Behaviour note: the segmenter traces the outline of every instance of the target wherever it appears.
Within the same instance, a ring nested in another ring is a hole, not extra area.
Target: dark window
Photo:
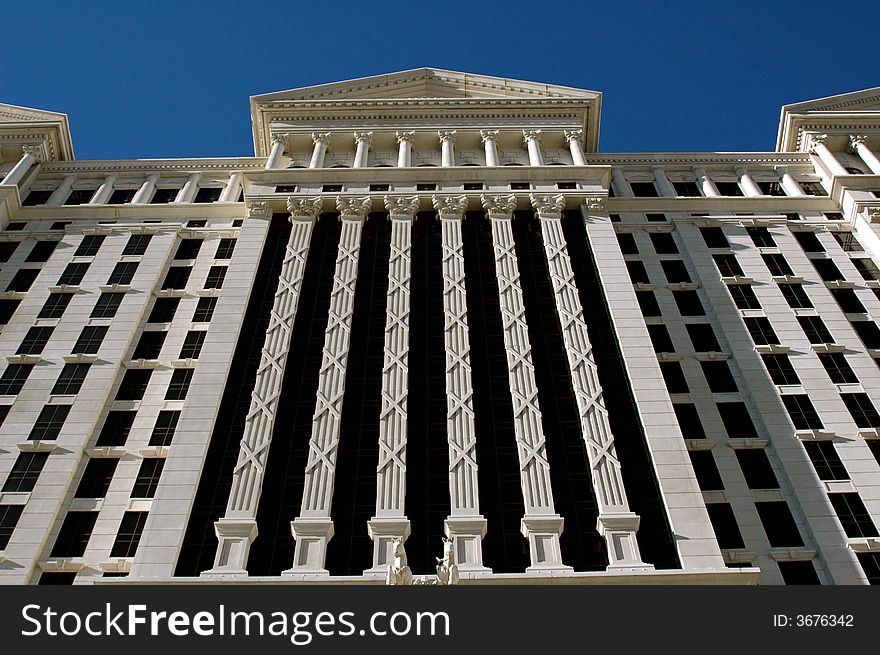
[[[653,291],[636,291],[636,297],[639,303],[642,312],[645,317],[658,316],[662,315],[660,308],[657,302],[656,297]]]
[[[530,182],[510,182],[510,190],[526,190],[531,188]]]
[[[840,395],[842,399],[858,428],[880,428],[880,415],[866,393],[849,393]]]
[[[835,221],[842,221],[844,217],[843,217],[842,213],[836,212],[824,212],[824,217],[825,215],[826,220]]]
[[[8,415],[12,405],[0,405],[0,427],[2,425]]]
[[[152,238],[152,235],[131,235],[122,253],[123,256],[139,256],[144,254]]]
[[[127,204],[131,202],[136,194],[137,190],[135,189],[117,189],[112,192],[106,204],[112,205],[121,204]]]
[[[727,182],[715,181],[714,183],[720,194],[724,196],[742,196],[744,195],[742,190],[737,182]]]
[[[847,537],[853,538],[870,537],[877,537],[878,533],[869,513],[866,508],[858,493],[833,493],[828,496]]]
[[[74,294],[50,294],[39,313],[38,318],[60,318],[63,314]]]
[[[834,343],[834,339],[819,316],[801,316],[797,318],[808,340],[812,344]],[[880,342],[880,337],[877,341]]]
[[[804,543],[787,503],[783,501],[773,501],[771,502],[756,502],[755,505],[771,547],[803,547]]]
[[[94,194],[95,190],[93,189],[73,189],[64,202],[64,205],[79,205],[88,204]]]
[[[753,341],[757,345],[779,344],[779,341],[775,333],[769,320],[765,317],[747,317],[743,319]]]
[[[699,486],[702,491],[724,490],[724,486],[713,456],[711,451],[707,450],[689,451],[688,452]]]
[[[128,369],[125,373],[116,396],[116,400],[138,400],[142,399],[147,387],[152,373],[152,369]]]
[[[721,227],[701,227],[700,230],[701,235],[708,248],[729,248],[729,243]]]
[[[709,503],[706,506],[713,529],[720,548],[725,549],[737,549],[744,548],[745,545],[736,521],[733,511],[730,505],[726,503]]]
[[[138,267],[138,262],[118,262],[115,266],[113,271],[106,283],[110,285],[114,284],[125,285],[130,284]]]
[[[829,281],[844,280],[845,278],[834,262],[830,259],[810,259],[811,262],[822,280]]]
[[[0,299],[0,325],[6,325],[11,319],[21,302],[19,299]]]
[[[373,192],[380,191],[389,191],[389,184],[369,184],[369,191]]]
[[[711,392],[716,393],[738,392],[738,388],[726,361],[701,361],[700,364]]]
[[[198,255],[201,247],[203,243],[203,239],[182,239],[174,257],[175,260],[184,260],[195,259]]]
[[[672,294],[679,311],[682,316],[701,316],[705,315],[705,311],[696,291],[687,290],[689,291],[673,291]]]
[[[215,259],[219,259],[222,260],[231,258],[234,251],[237,239],[231,238],[224,238],[219,241],[215,255]]]
[[[642,284],[650,284],[650,279],[645,267],[641,261],[627,261],[626,264],[632,284],[644,283]]]
[[[161,410],[158,415],[156,422],[152,431],[149,443],[150,446],[168,446],[171,444],[176,427],[180,416],[180,412],[176,410]]]
[[[29,253],[24,262],[46,262],[54,251],[59,243],[58,241],[37,241]]]
[[[68,225],[72,222],[70,221],[58,221],[52,223],[50,227],[50,231],[64,231]]]
[[[173,373],[172,378],[165,395],[165,400],[182,400],[186,397],[193,374],[194,369],[175,369]]]
[[[195,203],[212,203],[218,201],[222,192],[222,188],[216,187],[202,187],[204,188],[199,188],[193,201]]]
[[[679,393],[688,393],[689,389],[684,375],[679,362],[675,361],[671,362],[660,362],[659,364],[667,389],[670,394]]]
[[[854,313],[858,314],[867,313],[866,309],[859,299],[855,292],[851,289],[832,289],[831,293],[844,313]]]
[[[51,394],[75,394],[79,392],[91,365],[89,364],[65,364],[52,390]]]
[[[22,206],[33,206],[45,204],[51,196],[54,190],[31,190],[22,202]]]
[[[773,276],[780,276],[793,275],[793,272],[782,254],[774,253],[770,254],[762,254],[762,257],[768,269]]]
[[[671,353],[675,351],[672,341],[666,326],[662,325],[648,325],[647,327],[655,352],[666,352]]]
[[[706,434],[695,405],[688,403],[675,403],[673,407],[683,435],[684,439],[706,439]]]
[[[662,213],[647,213],[645,214],[647,222],[666,222],[666,215]]]
[[[32,491],[49,456],[49,452],[24,452],[19,454],[12,468],[2,489],[3,492],[28,492]]]
[[[204,219],[195,219],[187,221],[186,226],[188,228],[199,228],[206,227],[208,221]]]
[[[728,290],[737,308],[742,309],[761,309],[761,305],[751,286],[744,284],[737,284],[735,285],[727,285]]]
[[[479,182],[475,183],[463,183],[463,190],[468,191],[478,190],[482,190],[485,188],[483,182]],[[557,184],[557,188],[563,188],[559,187]],[[576,188],[575,186],[570,188]],[[561,184],[563,183],[558,183]]]
[[[4,550],[7,546],[19,519],[24,507],[23,505],[0,505],[0,550]]]
[[[813,307],[813,305],[803,288],[802,284],[780,284],[779,288],[788,305],[792,308],[804,309]]]
[[[97,353],[108,330],[107,326],[86,326],[83,329],[76,343],[73,348],[72,353],[94,354]]]
[[[24,292],[28,291],[41,270],[39,269],[20,269],[15,274],[5,289],[5,291],[18,292]]]
[[[840,245],[843,250],[847,252],[863,252],[864,249],[856,238],[852,232],[840,232],[836,231],[831,233],[835,239]]]
[[[53,440],[57,438],[69,413],[70,409],[70,405],[45,405],[35,423],[28,437],[28,440]]]
[[[77,511],[67,513],[49,557],[81,557],[85,551],[99,513],[98,511]]]
[[[143,458],[141,465],[131,493],[131,498],[153,498],[157,488],[165,460],[161,458]]]
[[[775,247],[776,245],[772,235],[767,227],[747,227],[746,232],[756,247]]]
[[[204,289],[218,289],[222,287],[228,268],[227,266],[212,266],[210,268],[204,284]]]
[[[167,323],[172,321],[178,307],[180,298],[157,298],[154,303],[152,310],[148,318],[148,323]]]
[[[639,252],[633,233],[618,233],[616,235],[622,254],[638,254]]]
[[[54,327],[31,327],[22,341],[15,354],[40,354],[45,347],[54,330]]]
[[[880,553],[870,552],[861,552],[856,554],[860,564],[867,578],[870,585],[880,585]]]
[[[808,231],[797,231],[792,233],[793,237],[796,239],[804,251],[811,253],[825,252],[825,249],[814,232]]]
[[[150,204],[164,204],[174,202],[180,190],[175,188],[157,188],[154,193],[150,201]]]
[[[144,331],[141,336],[137,345],[132,355],[131,359],[135,360],[140,359],[158,359],[162,347],[168,332],[162,331]]]
[[[653,182],[630,182],[630,186],[635,197],[660,197]]]
[[[100,295],[91,313],[91,318],[114,318],[124,297],[124,293],[119,293],[107,292]]]
[[[880,271],[872,260],[863,258],[853,258],[850,261],[864,280],[875,280],[880,279]]]
[[[326,184],[322,186],[322,192],[342,192],[342,184]],[[430,184],[428,185],[422,185],[430,188],[426,189],[417,189],[420,190],[436,190],[436,184]]]
[[[26,222],[9,222],[6,226],[6,231],[20,231],[24,230],[26,226]]]
[[[652,233],[649,235],[653,246],[657,254],[678,254],[679,251],[675,242],[673,235],[670,233],[662,232],[664,233]]]
[[[880,348],[880,329],[874,321],[852,321],[851,324],[858,335],[863,342],[866,348],[873,349]]]
[[[121,522],[118,534],[111,550],[110,557],[134,557],[148,516],[148,512],[126,511]]]
[[[0,263],[7,263],[17,248],[20,242],[16,241],[6,241],[4,242],[0,242]]]
[[[817,585],[821,584],[812,561],[779,561],[777,563],[785,585]]]
[[[730,439],[744,439],[755,438],[758,436],[753,422],[746,406],[743,402],[738,401],[734,402],[726,402],[716,403],[717,408],[726,432]]]
[[[668,260],[666,261],[661,261],[661,267],[666,277],[668,282],[673,284],[678,283],[690,283],[691,279],[684,262],[680,260]]]
[[[181,350],[179,356],[181,359],[190,358],[196,359],[199,357],[206,335],[206,331],[202,330],[194,330],[188,332]]]
[[[788,355],[763,355],[762,359],[774,384],[781,385],[796,385],[800,384],[799,378],[791,364]]]
[[[705,324],[688,324],[685,326],[687,331],[695,352],[719,352],[721,349],[711,325]]]
[[[199,300],[193,316],[193,322],[209,322],[211,321],[216,304],[217,298],[210,297],[212,298],[200,298]]]
[[[731,254],[718,254],[713,255],[713,259],[722,277],[740,276],[744,276],[744,273],[735,255]]]
[[[764,449],[760,448],[749,448],[747,449],[735,449],[735,454],[741,470],[749,489],[779,489],[778,481]]]
[[[89,267],[89,263],[69,263],[56,283],[59,285],[77,285],[81,282]]]
[[[866,441],[867,446],[868,444],[869,449],[879,464],[880,464],[880,439],[871,439]]]
[[[848,363],[843,353],[820,353],[818,357],[832,381],[837,384],[854,383],[858,383],[858,379]]]
[[[698,186],[694,181],[677,181],[672,183],[676,193],[678,196],[687,197],[699,197],[702,195]]]
[[[824,426],[812,403],[807,395],[783,395],[782,399],[796,430],[807,429],[822,429]]]
[[[130,432],[136,413],[133,411],[110,411],[105,419],[104,424],[96,442],[96,447],[112,447],[123,446],[126,442]]]
[[[191,267],[179,266],[171,266],[168,271],[162,285],[162,289],[185,289],[187,283],[192,270]]]
[[[820,480],[826,481],[841,480],[848,480],[850,477],[843,463],[840,459],[832,442],[830,441],[815,441],[811,442],[804,442],[804,447]]]
[[[828,195],[821,183],[817,182],[806,182],[800,181],[799,183],[802,189],[806,195],[815,196],[826,196]]]
[[[75,494],[75,498],[104,498],[108,490],[117,467],[119,460],[115,458],[93,458],[89,459]]]
[[[0,395],[14,395],[18,394],[33,369],[34,365],[30,364],[13,365],[8,366],[0,379]]]

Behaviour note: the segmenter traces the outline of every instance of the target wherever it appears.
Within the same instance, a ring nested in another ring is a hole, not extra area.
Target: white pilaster
[[[198,185],[201,173],[192,173],[188,178],[186,182],[177,195],[174,201],[176,203],[192,203],[198,191]]]
[[[530,166],[540,166],[544,164],[540,141],[541,137],[541,130],[523,130],[523,139],[528,151],[529,160]]]
[[[288,140],[288,134],[273,134],[271,140],[271,150],[266,163],[265,169],[267,170],[283,168],[282,163],[284,152],[287,146]]]
[[[652,170],[656,186],[658,189],[660,196],[667,197],[675,197],[677,194],[673,186],[668,179],[663,169],[659,167],[654,167]]]
[[[62,181],[59,185],[53,192],[45,204],[47,206],[57,206],[62,205],[71,191],[76,179],[76,175],[69,175],[64,177]]]
[[[634,195],[631,188],[624,175],[621,169],[617,168],[612,168],[612,177],[615,194],[619,197],[633,197]]]
[[[113,188],[118,176],[109,174],[101,185],[96,191],[88,204],[93,205],[101,205],[106,204],[113,192]]]
[[[486,166],[498,166],[499,162],[497,144],[498,130],[481,130],[481,139],[484,145],[485,159]]]
[[[694,172],[696,179],[702,190],[704,196],[709,197],[719,197],[721,195],[714,183],[703,168],[694,168]]]
[[[811,134],[809,140],[810,149],[818,156],[828,169],[829,173],[834,176],[845,175],[847,174],[846,170],[836,157],[828,148],[826,144],[828,136],[827,134]]]
[[[324,166],[324,160],[330,144],[331,136],[330,132],[312,133],[313,144],[313,151],[308,168],[320,168]]]
[[[776,171],[780,178],[783,188],[789,196],[801,197],[806,195],[798,183],[785,167],[777,166]]]
[[[372,132],[361,131],[363,132],[355,132],[354,136],[356,144],[356,150],[353,165],[354,168],[366,167],[368,162],[369,149],[372,141]]]
[[[159,174],[149,174],[133,198],[131,204],[147,204],[149,201],[154,191],[159,178]]]
[[[564,130],[564,135],[569,147],[574,165],[581,166],[587,165],[583,147],[583,130]]]
[[[444,131],[438,131],[438,136],[440,140],[441,150],[441,167],[450,167],[455,165],[454,153],[455,137],[456,133],[455,130],[446,130]]]
[[[4,178],[0,182],[4,185],[18,185],[24,178],[34,164],[40,162],[43,155],[43,150],[42,146],[34,144],[26,144],[22,146],[22,156],[16,164]]]
[[[735,172],[739,179],[741,187],[744,191],[745,196],[750,197],[759,197],[763,195],[763,192],[751,176],[742,168],[736,168]]]
[[[397,167],[410,167],[412,164],[412,151],[415,131],[398,131],[396,134],[399,146],[398,159]]]
[[[851,150],[855,152],[875,175],[880,175],[880,161],[872,150],[867,146],[866,141],[867,137],[863,135],[851,135],[849,146]]]
[[[242,186],[243,176],[243,172],[235,172],[230,177],[219,198],[219,202],[237,202]]]

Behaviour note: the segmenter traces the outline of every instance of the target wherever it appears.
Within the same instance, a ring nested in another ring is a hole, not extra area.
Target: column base
[[[291,522],[291,531],[296,543],[295,546],[293,566],[289,569],[282,572],[281,577],[302,576],[329,576],[329,572],[324,568],[327,546],[334,533],[333,522],[329,517],[300,517]]]
[[[560,515],[526,515],[521,522],[521,532],[528,539],[532,565],[526,569],[526,573],[537,573],[557,571],[573,571],[572,567],[562,564],[559,537],[563,530],[564,520]]]
[[[641,561],[640,553],[636,535],[640,520],[638,515],[628,512],[621,513],[610,513],[600,514],[597,520],[597,531],[606,539],[609,562],[607,569],[629,569],[654,570],[654,566]]]
[[[483,565],[481,542],[487,531],[487,521],[481,514],[472,516],[449,516],[444,523],[446,536],[453,541],[456,562],[459,572],[464,572],[476,574],[491,574],[491,569]]]
[[[387,573],[387,569],[393,558],[391,549],[394,541],[398,539],[404,541],[410,536],[410,521],[405,517],[372,517],[368,523],[368,532],[373,542],[373,567],[364,571],[364,575],[371,577],[384,577]]]
[[[220,518],[215,524],[215,533],[219,542],[216,553],[213,568],[201,573],[199,577],[248,577],[246,568],[250,547],[258,533],[257,525],[255,519]]]

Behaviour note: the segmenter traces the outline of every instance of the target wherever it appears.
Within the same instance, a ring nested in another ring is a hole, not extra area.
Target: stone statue
[[[454,541],[445,537],[443,539],[444,546],[442,558],[436,558],[438,563],[437,568],[437,576],[438,584],[443,585],[456,585],[459,581],[459,572],[455,560]]]
[[[386,585],[413,585],[413,575],[411,570],[407,563],[407,558],[402,539],[396,537],[392,544],[392,552],[393,562],[387,567]]]

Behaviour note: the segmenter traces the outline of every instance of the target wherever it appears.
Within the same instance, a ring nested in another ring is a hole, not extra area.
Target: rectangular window
[[[179,356],[182,359],[191,358],[196,359],[200,356],[201,349],[205,339],[206,331],[202,330],[194,330],[188,332],[181,350]]]
[[[734,393],[738,391],[738,388],[729,367],[727,361],[701,361],[700,365],[708,384],[709,388],[712,393]]]
[[[831,234],[845,252],[863,252],[864,249],[856,238],[852,232],[843,232],[835,231]]]
[[[810,253],[816,253],[825,252],[825,249],[814,232],[808,231],[798,231],[792,232],[792,236],[796,239],[804,251]]]
[[[167,335],[166,331],[144,331],[141,336],[131,358],[133,360],[144,359],[153,360],[158,358]]]
[[[783,196],[787,195],[779,182],[761,181],[756,181],[756,183],[759,187],[764,195],[771,196]]]
[[[209,322],[211,321],[216,304],[218,298],[200,298],[193,316],[193,322]]]
[[[0,243],[0,263],[4,263],[8,262],[11,257],[14,253],[18,246],[20,242],[18,241],[5,241]]]
[[[728,503],[707,503],[706,507],[718,544],[721,549],[740,549],[746,547],[736,521],[735,516],[731,507]]]
[[[869,585],[880,585],[880,553],[870,552],[861,552],[856,554],[860,564],[867,578]]]
[[[19,365],[9,365],[0,378],[0,395],[15,395],[19,393],[24,384],[31,372],[34,366],[33,364],[23,364]]]
[[[833,493],[828,496],[847,537],[854,538],[874,537],[878,536],[878,531],[858,493]]]
[[[663,352],[670,353],[675,352],[674,346],[666,326],[662,325],[648,325],[647,327],[655,352],[659,353]]]
[[[778,286],[786,301],[791,308],[804,309],[812,308],[813,305],[803,288],[802,284],[782,284]]]
[[[49,456],[49,452],[22,452],[18,456],[12,468],[2,489],[3,492],[31,492],[34,487]]]
[[[660,362],[659,364],[669,394],[682,393],[688,393],[689,390],[686,379],[681,368],[680,363],[676,361],[670,362]]]
[[[176,289],[185,289],[187,283],[192,269],[191,267],[179,266],[170,267],[161,287],[163,290]]]
[[[656,253],[659,254],[678,254],[679,251],[672,234],[663,232],[664,233],[650,233],[649,236]]]
[[[721,348],[718,342],[713,329],[709,324],[688,324],[685,326],[687,331],[695,352],[720,352]]]
[[[880,415],[866,393],[849,393],[840,395],[842,399],[858,428],[880,428]]]
[[[0,427],[2,425],[8,415],[12,405],[0,405]]]
[[[674,403],[673,407],[683,435],[684,439],[705,439],[707,437],[695,405],[688,403]]]
[[[701,227],[700,230],[701,235],[705,243],[708,248],[729,248],[730,245],[721,227]]]
[[[661,267],[668,282],[672,284],[679,283],[691,283],[691,278],[683,261],[679,260],[667,260],[661,262]]]
[[[147,321],[149,323],[168,323],[172,321],[178,307],[180,300],[179,298],[157,298],[154,303],[153,307]]]
[[[85,326],[72,350],[72,354],[96,354],[98,351],[109,328],[105,326]]]
[[[179,420],[180,412],[176,410],[161,410],[158,415],[149,442],[149,446],[170,446]]]
[[[770,254],[762,254],[762,258],[766,265],[772,276],[790,276],[794,274],[783,255],[776,253],[772,253]]]
[[[46,262],[49,258],[56,248],[59,242],[54,240],[52,241],[37,241],[26,258],[24,262]]]
[[[131,493],[131,498],[153,498],[155,494],[163,468],[165,460],[157,457],[143,459]]]
[[[165,400],[182,400],[186,397],[193,374],[194,370],[189,368],[185,369],[175,369],[172,375],[171,381],[165,395]]]
[[[125,373],[116,396],[116,400],[141,400],[143,397],[150,380],[152,369],[128,369]]]
[[[804,442],[804,447],[820,480],[826,481],[841,480],[849,480],[850,478],[843,463],[840,459],[832,442],[830,441],[815,441],[811,442]]]
[[[809,182],[799,181],[800,186],[806,195],[815,196],[826,196],[828,195],[821,183],[817,182]]]
[[[820,277],[824,281],[832,281],[845,280],[844,276],[834,262],[830,259],[812,259],[810,260]]]
[[[75,494],[75,498],[105,498],[120,459],[114,458],[92,458],[89,459]]]
[[[797,319],[807,338],[811,344],[815,344],[834,343],[834,340],[821,318],[817,316],[799,316]]]
[[[4,550],[7,546],[10,540],[24,507],[23,505],[0,505],[0,551]]]
[[[90,368],[91,364],[65,364],[52,390],[51,394],[64,395],[75,394],[79,392]]]
[[[228,269],[228,266],[212,266],[210,269],[205,281],[203,289],[221,289]]]
[[[742,309],[761,309],[761,305],[751,286],[752,285],[737,284],[735,285],[727,285],[728,290],[737,308]]]
[[[197,257],[203,242],[203,239],[182,239],[174,257],[175,260],[187,260],[194,259]]]
[[[705,311],[696,291],[673,291],[672,294],[679,311],[682,316],[705,316]]]
[[[851,321],[852,326],[862,341],[866,348],[872,349],[876,349],[880,348],[880,329],[874,321]]]
[[[855,292],[851,289],[832,289],[831,293],[843,312],[849,314],[853,313],[860,314],[868,313],[866,309],[859,299]]]
[[[726,402],[716,403],[717,408],[726,432],[730,439],[742,439],[757,438],[758,435],[753,422],[746,406],[743,402],[738,401],[734,402]]]
[[[130,284],[138,267],[138,262],[118,262],[115,266],[113,271],[107,281],[107,285],[117,284],[122,285],[126,285]]]
[[[74,294],[60,293],[51,293],[44,304],[38,315],[39,319],[55,318],[59,318],[63,315]]]
[[[99,513],[98,511],[72,511],[67,514],[51,551],[50,557],[81,557],[85,551]]]
[[[195,203],[212,203],[218,201],[222,192],[222,188],[218,187],[202,187],[204,188],[199,188],[193,201]]]
[[[743,276],[745,275],[735,255],[731,254],[717,254],[712,256],[715,263],[722,277]]]
[[[125,511],[116,539],[112,547],[110,557],[134,557],[148,516],[148,512]]]
[[[128,241],[122,253],[123,256],[142,256],[146,251],[148,246],[152,239],[152,235],[146,234],[136,234],[130,236]]]
[[[778,338],[772,327],[770,321],[765,317],[747,317],[743,319],[746,326],[753,341],[757,345],[764,345],[779,344]]]
[[[662,213],[647,213],[645,214],[647,222],[666,222],[667,220],[666,215]]]
[[[630,254],[634,255],[639,253],[637,245],[633,233],[617,233],[616,235],[621,252],[625,255]]]
[[[114,411],[109,411],[96,443],[96,447],[117,447],[125,445],[131,429],[136,413],[133,411]]]
[[[0,299],[0,325],[6,325],[11,319],[15,312],[21,302],[19,299]]]
[[[644,317],[661,316],[662,314],[653,291],[639,291],[635,294]]]
[[[27,292],[37,277],[41,269],[20,269],[15,274],[5,289],[5,291],[12,292]]]
[[[880,439],[870,439],[865,441],[875,459],[880,465]]]
[[[627,261],[626,264],[630,278],[633,284],[650,284],[650,279],[645,267],[641,261]]]
[[[677,181],[672,183],[677,196],[686,197],[701,197],[701,193],[698,185],[692,181]]]
[[[56,440],[70,411],[70,405],[45,405],[42,410],[28,436],[28,440]]]
[[[70,225],[71,221],[56,221],[51,224],[50,229],[52,231],[64,231],[68,225]]]
[[[69,263],[57,281],[57,285],[69,285],[74,286],[80,284],[89,267],[89,263]]]
[[[771,233],[767,227],[747,227],[746,232],[756,247],[776,247],[776,244]]]
[[[707,450],[702,450],[698,451],[689,451],[688,453],[701,491],[709,491],[724,490],[723,482],[711,451]]]
[[[715,181],[714,183],[720,194],[724,196],[729,196],[740,197],[744,195],[742,190],[737,182],[727,182]]]
[[[154,193],[150,201],[150,204],[164,204],[174,202],[180,190],[176,188],[157,188]]]
[[[107,293],[101,293],[90,315],[91,318],[114,318],[124,297],[124,293],[117,293],[109,292]]]
[[[94,189],[73,189],[64,202],[64,205],[68,206],[73,205],[84,205],[89,203],[95,191]]]
[[[833,383],[837,384],[858,383],[858,378],[852,370],[847,361],[843,353],[819,353],[818,357]]]
[[[22,206],[35,206],[45,204],[52,194],[54,190],[32,190],[27,195],[22,202]]]
[[[127,204],[131,203],[135,196],[137,191],[136,189],[115,189],[112,193],[107,202],[108,205]]]
[[[762,359],[774,384],[781,385],[796,385],[800,384],[800,380],[791,363],[788,355],[763,355]]]
[[[206,227],[208,221],[204,219],[192,219],[187,221],[186,226],[188,228],[199,228]]]
[[[871,281],[880,279],[880,270],[872,260],[864,258],[854,258],[850,260],[863,280]]]
[[[17,349],[16,354],[41,354],[54,330],[54,327],[31,327]]]
[[[756,502],[755,505],[765,532],[768,538],[771,547],[800,547],[805,545],[786,501],[772,501],[770,502]]]
[[[760,448],[749,448],[747,449],[735,449],[735,454],[741,470],[749,489],[779,489],[778,481],[764,449]]]
[[[794,425],[795,429],[799,430],[810,429],[821,429],[824,427],[822,422],[812,403],[807,395],[783,395],[781,398],[786,409]]]
[[[660,197],[653,182],[631,182],[629,183],[635,197]]]
[[[231,259],[237,240],[234,238],[223,238],[219,241],[214,258],[220,260]]]

